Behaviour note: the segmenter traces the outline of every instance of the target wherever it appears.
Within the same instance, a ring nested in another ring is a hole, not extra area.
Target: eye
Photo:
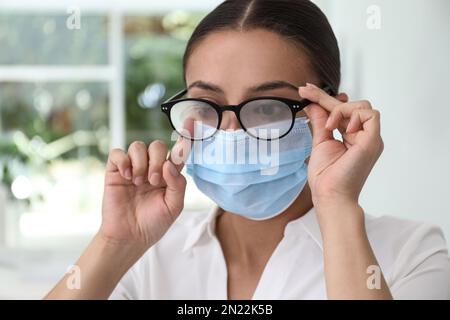
[[[200,102],[199,104],[191,105],[185,108],[182,112],[182,116],[186,118],[189,117],[189,118],[200,119],[206,119],[213,118],[217,117],[216,111],[212,107],[205,103]]]
[[[212,116],[215,113],[213,109],[209,107],[197,107],[195,110],[196,113],[200,116],[204,118]]]
[[[255,115],[262,116],[273,117],[280,113],[280,108],[269,102],[266,102],[253,108],[253,111]]]
[[[242,109],[240,114],[242,122],[249,127],[260,126],[261,123],[271,123],[279,121],[283,121],[292,119],[292,114],[291,110],[288,105],[281,101],[273,99],[262,99],[258,100],[254,100],[245,105]]]

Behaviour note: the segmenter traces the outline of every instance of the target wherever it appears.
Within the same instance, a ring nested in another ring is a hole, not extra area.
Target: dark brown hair
[[[315,4],[308,0],[227,0],[220,4],[203,19],[196,28],[187,44],[183,60],[183,68],[185,72],[188,59],[196,45],[210,33],[228,29],[242,31],[261,28],[274,32],[289,40],[302,49],[308,57],[310,64],[322,83],[319,85],[328,85],[337,93],[341,78],[339,49],[335,35],[325,15]]]

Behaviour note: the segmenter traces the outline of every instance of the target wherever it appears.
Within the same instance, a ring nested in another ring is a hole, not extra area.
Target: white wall
[[[352,99],[369,99],[382,113],[382,133],[385,143],[385,151],[365,186],[361,199],[366,210],[374,215],[387,214],[430,222],[441,226],[446,234],[447,242],[450,243],[450,56],[450,0],[383,0],[379,1],[355,0],[324,0],[317,2],[327,14],[339,39],[343,64],[343,76],[342,91],[347,91]],[[377,30],[368,30],[366,23],[368,16],[366,9],[372,5],[378,5],[381,13],[381,28]]]

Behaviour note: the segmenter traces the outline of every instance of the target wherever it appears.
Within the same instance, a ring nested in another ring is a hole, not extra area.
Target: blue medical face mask
[[[293,128],[289,134],[280,139],[269,141],[252,138],[242,130],[230,131],[219,130],[212,138],[204,141],[195,141],[188,160],[186,164],[187,172],[193,179],[199,190],[214,201],[218,206],[227,211],[255,220],[263,220],[271,218],[285,211],[294,201],[302,191],[307,181],[307,165],[305,161],[310,155],[312,147],[312,137],[306,118],[296,118]]]

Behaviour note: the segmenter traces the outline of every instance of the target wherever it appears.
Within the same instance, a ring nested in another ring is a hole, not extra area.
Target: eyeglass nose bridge
[[[240,105],[222,105],[224,106],[220,106],[220,110],[221,108],[222,112],[227,111],[231,111],[235,113],[239,112],[240,108]]]
[[[222,122],[224,113],[227,111],[234,113],[236,119],[239,124],[239,126],[245,130],[241,122],[240,115],[240,113],[241,105],[224,105],[219,107],[220,111],[220,122]],[[223,123],[219,123],[219,126],[223,125],[221,124]]]

